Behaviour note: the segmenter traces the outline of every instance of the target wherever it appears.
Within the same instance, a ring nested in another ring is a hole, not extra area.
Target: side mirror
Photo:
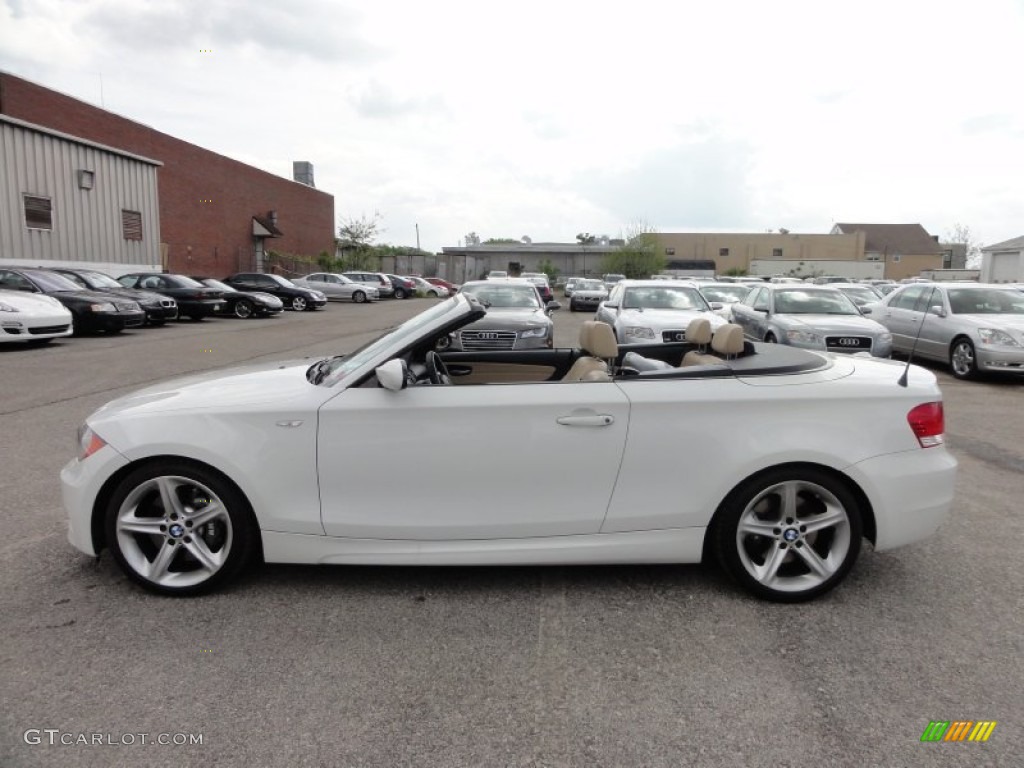
[[[378,380],[382,387],[391,391],[399,391],[403,389],[407,386],[407,364],[403,359],[397,358],[388,361],[376,368],[375,372]]]
[[[724,309],[724,303],[720,302],[711,302],[710,305],[711,310],[716,311]]]
[[[941,305],[933,305],[929,308],[928,312],[942,318],[946,317],[946,312]]]
[[[550,312],[555,311],[561,309],[561,304],[555,300],[551,300],[546,303],[546,311]]]
[[[605,302],[603,306],[607,309],[616,310],[616,312],[619,308],[619,305],[615,303],[611,303]]]

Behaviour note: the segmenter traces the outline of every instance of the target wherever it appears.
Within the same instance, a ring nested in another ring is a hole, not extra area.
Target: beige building
[[[714,261],[717,274],[723,275],[733,271],[749,274],[751,261],[760,260],[792,262],[795,270],[800,261],[823,260],[856,261],[864,258],[864,238],[862,234],[723,233],[658,233],[656,237],[667,261]]]
[[[838,223],[831,229],[834,235],[858,234],[864,236],[864,259],[868,261],[879,261],[885,263],[884,274],[885,278],[898,280],[918,276],[925,270],[943,269],[946,248],[940,245],[937,236],[929,235],[921,224],[872,224]]]

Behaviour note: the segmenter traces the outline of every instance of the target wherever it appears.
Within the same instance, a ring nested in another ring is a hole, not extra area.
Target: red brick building
[[[0,72],[0,113],[162,162],[158,175],[161,252],[164,265],[171,272],[219,276],[256,268],[262,257],[261,249],[312,256],[335,250],[333,196],[301,183],[273,175],[181,140],[131,120],[9,74]],[[104,262],[101,254],[83,256]]]

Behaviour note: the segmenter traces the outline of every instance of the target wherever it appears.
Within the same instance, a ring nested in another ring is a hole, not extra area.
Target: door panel
[[[341,393],[322,407],[319,414],[318,461],[324,529],[328,535],[369,538],[442,540],[544,536],[597,533],[604,518],[622,456],[629,417],[628,399],[614,383],[555,383],[476,386],[416,386],[396,393],[380,388],[354,388]]]

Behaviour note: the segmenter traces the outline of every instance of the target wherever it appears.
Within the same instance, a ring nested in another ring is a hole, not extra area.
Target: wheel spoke
[[[227,552],[226,548],[222,549],[216,553],[211,552],[204,541],[199,537],[193,537],[191,542],[184,542],[184,546],[189,552],[200,564],[204,569],[212,573],[219,569],[222,565]]]
[[[173,479],[169,477],[161,477],[156,480],[158,487],[165,514],[169,515],[173,513],[183,514],[183,506],[180,502],[175,491],[179,484]]]
[[[214,501],[199,509],[195,510],[192,515],[188,517],[195,527],[201,526],[210,521],[218,518],[224,516],[225,512],[223,508],[218,501]]]
[[[779,569],[788,551],[781,548],[778,542],[773,542],[772,546],[763,566],[760,566],[757,570],[756,576],[762,584],[769,585],[775,581]]]
[[[806,521],[801,520],[801,527],[805,529],[805,533],[810,533],[837,526],[842,524],[847,521],[846,513],[842,508],[829,505],[824,513]]]
[[[132,513],[130,516],[122,518],[118,520],[118,530],[122,532],[149,535],[164,536],[165,532],[160,529],[164,524],[163,519],[159,518],[139,518]]]
[[[805,545],[799,548],[793,548],[797,554],[807,565],[815,575],[822,579],[826,579],[832,575],[834,571],[834,567],[820,557],[810,546]]]
[[[758,519],[751,514],[749,514],[740,522],[738,530],[741,535],[757,535],[772,538],[775,536],[774,529],[778,528],[778,523],[765,522]]]
[[[780,506],[781,518],[783,519],[791,517],[796,519],[798,498],[797,493],[797,483],[789,482],[784,484],[780,498],[781,503]]]
[[[170,565],[174,559],[176,554],[176,547],[165,543],[160,548],[153,561],[149,564],[147,576],[150,580],[159,583],[167,573]]]

